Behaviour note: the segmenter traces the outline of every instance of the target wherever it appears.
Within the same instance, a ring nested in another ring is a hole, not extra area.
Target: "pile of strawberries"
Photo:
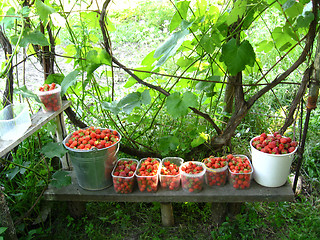
[[[228,173],[227,170],[228,165],[228,161],[226,157],[215,157],[211,156],[208,158],[204,159],[204,163],[207,168],[206,175],[206,183],[210,186],[221,186],[225,185],[227,178]]]
[[[204,174],[202,174],[205,170],[201,162],[198,162],[190,161],[183,164],[180,169],[181,169],[182,173],[181,178],[181,183],[182,187],[185,191],[192,192],[199,192],[202,190],[204,181]]]
[[[136,172],[137,179],[139,190],[142,192],[146,191],[151,192],[155,192],[157,191],[158,183],[158,172],[160,165],[160,160],[155,158],[151,158],[149,157],[141,161]]]
[[[286,154],[294,152],[298,144],[296,141],[292,141],[290,137],[285,137],[281,135],[277,132],[274,133],[268,136],[266,133],[262,133],[259,137],[254,138],[252,141],[252,146],[258,150],[265,153],[274,154]]]
[[[228,181],[232,184],[234,188],[239,189],[245,189],[250,187],[250,185],[253,169],[251,164],[248,158],[245,156],[239,155],[241,156],[234,156],[231,154],[227,155],[228,160],[229,172],[229,176]]]
[[[179,166],[173,162],[169,160],[167,160],[163,162],[160,173],[160,179],[161,187],[168,190],[178,190],[180,186],[180,181]]]
[[[113,178],[113,183],[115,191],[115,192],[120,193],[129,193],[133,191],[134,183],[135,183],[134,174],[136,170],[138,162],[137,160],[129,159],[120,159],[117,163],[114,169],[112,174]]]
[[[45,84],[39,88],[39,94],[38,94],[41,101],[43,103],[45,107],[45,111],[51,112],[59,110],[61,108],[62,102],[60,94],[60,91],[55,91],[51,93],[50,92],[56,89],[57,89],[57,85],[54,83],[50,84]]]
[[[113,145],[119,141],[120,137],[117,131],[109,129],[102,129],[91,126],[91,127],[84,129],[80,129],[74,132],[73,133],[72,135],[65,144],[68,147],[74,149],[85,150],[89,150],[94,148],[101,149],[109,147]]]

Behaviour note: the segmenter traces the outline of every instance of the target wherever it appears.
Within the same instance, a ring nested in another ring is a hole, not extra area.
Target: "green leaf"
[[[166,105],[168,113],[172,115],[172,117],[176,118],[181,117],[187,115],[188,111],[189,111],[188,107],[195,107],[197,104],[197,97],[191,92],[187,92],[185,93],[181,96],[179,92],[176,92],[168,96],[166,103]]]
[[[202,37],[200,41],[200,45],[203,47],[206,52],[210,54],[213,53],[213,52],[215,48],[214,42],[213,40],[209,34],[206,34],[206,35]]]
[[[201,131],[200,135],[191,142],[191,147],[193,148],[198,146],[204,143],[209,139],[209,135],[202,132]]]
[[[246,40],[244,40],[239,46],[236,41],[236,40],[232,38],[232,39],[222,46],[222,53],[221,58],[220,60],[224,62],[226,65],[231,75],[235,75],[239,72],[245,69],[245,66],[248,65],[252,67],[254,66],[256,56],[254,51],[250,43]]]
[[[258,47],[255,49],[259,52],[263,52],[262,51],[266,53],[272,50],[273,49],[273,45],[272,41],[263,40],[263,41],[259,43]]]
[[[178,27],[181,23],[183,19],[186,19],[189,6],[190,2],[191,1],[181,1],[176,4],[176,6],[177,10],[173,16],[171,20],[171,22],[169,26],[169,31],[171,32]]]
[[[0,227],[0,234],[3,234],[7,229],[7,227]]]
[[[78,76],[80,72],[79,70],[75,70],[73,71],[66,76],[63,80],[61,84],[61,96],[62,96],[67,92],[68,88],[74,84],[77,80],[77,76]]]
[[[25,32],[27,33],[23,35],[25,41],[29,42],[27,43],[43,46],[48,46],[49,44],[48,40],[47,39],[44,34],[37,30],[30,32]]]
[[[96,50],[92,50],[88,52],[86,58],[88,65],[86,69],[88,79],[89,79],[93,76],[93,72],[97,69],[102,65],[111,65],[111,56],[103,49],[98,49],[98,51]]]
[[[134,92],[129,94],[120,100],[118,104],[117,105],[118,108],[122,109],[125,113],[130,114],[135,107],[139,107],[143,104],[145,104],[145,105],[150,103],[151,99],[150,95],[149,90],[146,90],[142,93],[138,92]]]
[[[154,56],[154,52],[156,51],[153,51],[151,52],[142,60],[141,65],[144,66],[152,66],[153,64],[156,60],[157,59],[152,56]]]
[[[22,11],[20,11],[23,16],[24,18],[25,16],[25,18],[29,16],[29,14],[31,11],[31,10],[28,6],[24,6],[21,10]]]
[[[175,151],[179,145],[180,141],[179,140],[176,136],[166,136],[159,139],[159,148],[162,153],[162,154],[166,155],[167,154],[171,151]]]
[[[27,98],[31,98],[35,100],[39,103],[41,103],[41,101],[37,95],[38,94],[36,94],[32,91],[28,90],[25,85],[19,88],[15,88],[14,91],[15,94],[19,94],[24,97]]]
[[[118,115],[121,110],[117,105],[117,102],[102,102],[101,104],[103,108],[104,109],[108,110],[113,113],[113,114]]]
[[[214,82],[207,82],[201,81],[196,84],[196,89],[200,91],[203,91],[207,93],[212,93],[214,92],[214,88],[216,83]],[[220,81],[220,77],[218,76],[211,76],[206,80],[216,81]]]
[[[147,90],[144,90],[141,94],[141,103],[145,105],[149,104],[151,101],[150,91],[146,89]]]
[[[137,80],[136,80],[132,77],[130,77],[127,81],[125,85],[123,86],[126,88],[128,88],[132,87],[136,82],[137,84]]]
[[[6,13],[6,16],[3,18],[1,22],[0,23],[2,27],[3,25],[5,29],[11,29],[15,26],[14,25],[15,20],[19,19],[19,17],[16,13],[14,8],[12,6],[11,9],[10,7]],[[13,16],[17,16],[18,17],[13,17]]]
[[[286,50],[288,46],[290,46],[293,41],[291,33],[290,35],[289,35],[287,30],[289,29],[284,27],[284,28],[277,27],[273,30],[272,34],[274,41],[275,42],[277,47],[283,51]]]
[[[294,18],[301,14],[303,10],[303,4],[298,2],[295,0],[289,0],[285,2],[287,3],[282,4],[284,5],[282,6],[287,15],[291,18]]]
[[[36,0],[35,6],[36,8],[36,10],[41,20],[43,21],[44,25],[46,25],[48,20],[48,16],[56,11],[50,6],[44,3],[40,0]]]
[[[195,11],[195,15],[199,17],[201,17],[205,15],[206,15],[207,11],[207,0],[197,0],[197,2],[195,4],[197,10]]]
[[[182,99],[183,103],[184,101],[188,107],[196,107],[198,103],[197,100],[197,96],[190,91],[188,91],[184,93]]]
[[[52,82],[59,84],[60,86],[65,76],[62,74],[58,73],[56,74],[50,74],[45,81],[46,84],[49,84],[54,83]]]
[[[309,27],[310,23],[314,20],[314,15],[312,11],[312,3],[311,1],[304,7],[303,12],[299,17],[298,15],[296,22],[297,20],[297,27],[300,28],[305,28]]]
[[[247,1],[245,0],[239,0],[241,1],[236,1],[233,8],[230,13],[227,19],[227,23],[229,26],[235,22],[240,18],[242,18],[246,10],[247,6]]]
[[[189,34],[189,31],[186,27],[186,29],[173,33],[168,40],[163,43],[159,48],[157,48],[154,54],[154,58],[158,58],[158,57],[162,56],[157,63],[155,68],[159,67],[166,62],[166,60],[170,57],[174,55],[183,42],[184,41],[184,37]]]
[[[61,142],[60,143],[54,142],[50,142],[43,146],[40,150],[40,152],[46,156],[48,158],[58,157],[61,158],[67,153],[67,150],[66,150]]]
[[[52,175],[52,177],[50,185],[57,188],[60,188],[68,185],[71,184],[71,176],[69,176],[69,172],[63,171],[64,170],[60,170],[56,172]]]

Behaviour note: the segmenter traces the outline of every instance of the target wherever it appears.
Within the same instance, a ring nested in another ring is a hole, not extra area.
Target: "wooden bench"
[[[203,190],[198,193],[189,193],[185,192],[181,189],[177,191],[171,191],[160,189],[155,193],[142,193],[136,187],[132,193],[126,194],[119,194],[115,192],[112,186],[104,190],[96,191],[90,191],[82,189],[78,184],[73,171],[69,171],[72,180],[72,184],[58,189],[51,187],[44,193],[44,199],[48,201],[66,201],[72,203],[82,203],[82,209],[85,202],[161,202],[161,210],[162,222],[164,226],[170,226],[174,224],[172,202],[207,202],[212,203],[213,217],[218,223],[224,215],[217,216],[217,213],[225,212],[227,203],[260,202],[293,201],[294,195],[290,183],[286,183],[284,186],[276,188],[268,188],[258,185],[256,182],[252,181],[250,188],[245,190],[236,190],[228,183],[222,187],[209,187],[205,185]],[[0,157],[4,156],[25,139],[30,136],[51,120],[55,119],[57,123],[57,141],[61,142],[66,135],[63,116],[63,111],[71,105],[71,102],[63,101],[62,107],[59,111],[52,113],[43,113],[41,110],[32,116],[32,125],[22,137],[15,141],[0,141]],[[65,156],[61,161],[63,169],[71,169],[71,165]]]
[[[0,140],[0,158],[4,156],[4,155],[8,153],[17,146],[24,140],[26,139],[40,129],[51,120],[55,120],[57,124],[57,128],[56,133],[57,141],[60,142],[65,138],[66,132],[64,125],[64,121],[63,112],[66,109],[71,105],[71,101],[64,101],[63,100],[61,109],[55,112],[48,112],[46,113],[41,110],[31,116],[31,125],[28,129],[23,136],[16,140],[12,140],[8,141]],[[68,169],[69,167],[69,163],[68,163],[66,158],[61,159],[63,168]]]
[[[99,202],[161,202],[162,225],[169,226],[173,225],[174,221],[172,203],[175,202],[206,202],[213,203],[212,206],[213,214],[217,214],[218,210],[221,211],[221,208],[226,208],[225,203],[262,202],[293,201],[294,195],[291,186],[289,182],[282,186],[277,188],[269,188],[258,185],[255,181],[252,181],[249,189],[243,190],[234,189],[229,183],[222,187],[209,187],[205,185],[202,191],[198,193],[188,193],[181,189],[177,191],[170,191],[159,188],[157,192],[153,193],[147,192],[140,192],[136,186],[132,193],[124,194],[119,194],[115,192],[113,186],[103,190],[93,191],[84,190],[78,185],[76,177],[73,171],[70,171],[70,175],[72,180],[72,184],[59,189],[51,187],[45,192],[44,196],[47,201],[92,202],[90,201]],[[221,221],[222,216],[214,216],[217,222]]]

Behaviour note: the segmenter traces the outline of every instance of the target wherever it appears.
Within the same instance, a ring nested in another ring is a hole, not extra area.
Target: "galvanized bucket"
[[[117,154],[120,144],[121,136],[119,133],[119,141],[116,143],[106,148],[100,149],[82,150],[69,148],[65,144],[73,134],[69,134],[63,141],[63,146],[70,151],[68,153],[70,158],[80,187],[86,190],[101,190],[106,188],[112,185],[112,178],[111,174],[114,165],[117,160]]]

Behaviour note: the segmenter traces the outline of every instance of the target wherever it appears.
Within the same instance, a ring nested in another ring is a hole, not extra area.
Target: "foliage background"
[[[72,101],[72,109],[84,124],[117,129],[123,136],[122,148],[119,157],[131,154],[138,158],[146,154],[165,156],[173,155],[200,160],[209,154],[224,154],[230,151],[249,155],[248,140],[264,131],[269,132],[279,130],[285,123],[289,108],[300,84],[305,70],[312,63],[316,44],[308,53],[307,59],[283,81],[296,84],[279,84],[259,98],[235,125],[232,117],[238,117],[237,112],[241,107],[235,95],[228,95],[227,87],[233,81],[241,81],[244,100],[248,100],[266,86],[256,84],[269,84],[289,68],[303,52],[305,36],[314,17],[309,1],[238,1],[233,5],[231,1],[122,1],[127,8],[119,9],[119,3],[111,3],[107,10],[107,26],[112,54],[122,64],[144,82],[159,87],[169,94],[162,94],[156,89],[137,83],[135,79],[110,59],[109,49],[105,47],[99,23],[99,14],[104,7],[100,3],[41,1],[25,2],[28,6],[16,1],[2,1],[1,6],[1,27],[13,47],[12,64],[14,72],[14,101],[28,101],[34,112],[40,107],[32,97],[23,98],[28,92],[23,86],[32,91],[44,80],[43,66],[38,59],[46,50],[55,51],[53,60],[54,71],[46,75],[46,82],[55,81],[63,85],[68,99]],[[160,224],[158,204],[127,204],[111,203],[103,204],[87,203],[87,216],[77,220],[66,213],[66,206],[55,204],[62,210],[49,216],[49,220],[31,225],[38,216],[44,215],[44,207],[38,204],[26,218],[23,214],[28,211],[59,167],[57,158],[47,158],[37,149],[53,140],[54,124],[50,124],[36,135],[23,142],[11,160],[1,160],[1,183],[6,189],[6,196],[21,238],[45,238],[52,234],[56,238],[89,238],[94,239],[123,237],[147,239],[155,228],[157,238],[205,238],[209,236],[215,239],[242,238],[283,238],[290,236],[317,238],[320,234],[316,227],[319,217],[318,191],[319,187],[319,109],[315,109],[311,115],[302,172],[304,185],[302,195],[293,203],[264,203],[244,204],[241,215],[229,218],[219,229],[210,222],[210,207],[206,204],[175,204],[176,226],[172,228],[162,228]],[[301,100],[294,115],[294,123],[287,128],[285,134],[299,139],[305,116],[306,93]],[[1,72],[3,77],[0,83],[1,90],[5,88],[8,79],[6,54],[2,54]],[[234,129],[218,132],[216,128],[191,108],[197,109],[213,120],[219,130],[236,125]],[[68,133],[80,128],[66,115]],[[50,35],[46,24],[50,24],[54,45],[50,44]],[[62,224],[60,219],[67,219],[68,232]],[[224,144],[217,146],[215,139],[220,139]],[[200,220],[204,225],[199,229],[196,224]],[[128,216],[133,216],[130,226]],[[229,135],[222,135],[228,131]]]

